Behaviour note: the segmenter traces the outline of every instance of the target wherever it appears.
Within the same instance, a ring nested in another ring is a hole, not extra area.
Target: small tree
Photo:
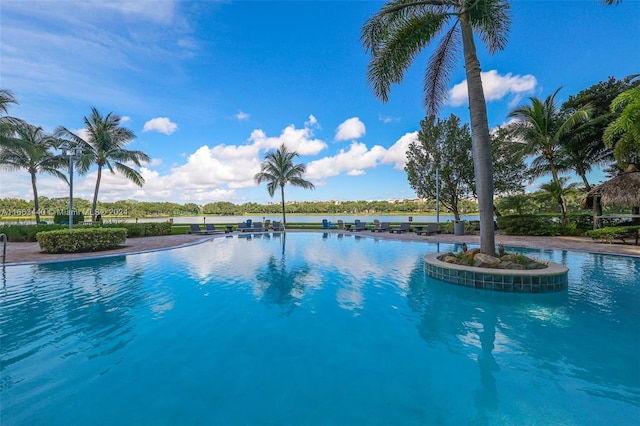
[[[277,188],[280,187],[281,193],[281,201],[283,220],[286,225],[284,187],[288,184],[308,189],[315,189],[315,186],[310,182],[304,179],[303,176],[306,170],[306,166],[302,163],[294,164],[293,161],[299,154],[294,151],[289,151],[283,143],[277,151],[266,154],[264,160],[261,165],[261,171],[254,176],[255,181],[259,184],[265,181],[268,182],[267,189],[270,196],[273,197]]]
[[[422,120],[417,142],[412,142],[407,153],[407,162],[405,169],[410,184],[420,198],[435,199],[438,183],[435,177],[439,176],[440,186],[440,193],[439,198],[445,208],[452,212],[457,220],[461,220],[458,205],[461,199],[472,195],[473,191],[472,185],[474,177],[471,134],[468,124],[461,125],[459,118],[453,114],[447,119],[443,120],[439,119],[435,120],[427,119]]]
[[[547,192],[560,208],[562,218],[563,228],[566,228],[566,224],[568,223],[567,216],[567,205],[565,197],[567,191],[577,188],[577,183],[568,183],[569,179],[568,177],[560,177],[557,182],[553,180],[540,186],[541,190]]]
[[[470,130],[467,124],[461,125],[460,119],[452,114],[448,119],[435,122],[427,119],[422,121],[419,136],[419,143],[412,143],[407,153],[408,161],[405,168],[411,186],[421,198],[436,199],[436,174],[439,175],[441,186],[440,199],[445,207],[451,211],[458,221],[460,210],[459,201],[476,194],[475,177],[473,166],[473,155]],[[520,153],[521,145],[513,142],[507,130],[499,128],[491,134],[493,165],[493,180],[496,193],[504,195],[518,193],[524,191],[523,172],[526,167]]]

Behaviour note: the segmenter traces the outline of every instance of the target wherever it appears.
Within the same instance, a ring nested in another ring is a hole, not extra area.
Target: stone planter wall
[[[425,273],[430,277],[456,285],[496,291],[528,293],[538,293],[555,292],[565,290],[568,285],[568,268],[563,265],[551,262],[546,269],[527,270],[513,270],[482,268],[452,264],[441,261],[437,258],[442,253],[436,253],[425,256]]]

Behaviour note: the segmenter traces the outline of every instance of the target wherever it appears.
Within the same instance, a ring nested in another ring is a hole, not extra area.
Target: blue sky
[[[414,138],[424,115],[422,79],[431,48],[418,57],[400,85],[393,86],[388,104],[375,99],[365,77],[369,58],[360,41],[360,28],[384,3],[377,1],[80,1],[1,0],[0,7],[0,88],[11,90],[21,104],[11,107],[8,113],[50,131],[60,124],[82,135],[83,119],[94,105],[103,115],[112,112],[124,118],[122,123],[138,136],[127,148],[145,151],[153,160],[140,169],[147,182],[141,189],[117,175],[103,174],[100,201],[129,199],[203,204],[222,200],[236,203],[280,201],[269,197],[264,183],[258,187],[252,179],[266,153],[285,142],[307,166],[307,178],[317,186],[315,191],[287,187],[286,200],[377,200],[415,198],[403,169],[407,146]],[[618,78],[640,72],[640,1],[625,0],[618,6],[605,7],[598,0],[568,1],[513,1],[511,29],[507,49],[491,56],[478,44],[491,127],[505,123],[507,113],[530,96],[545,98],[561,86],[560,101],[611,76]],[[468,121],[464,70],[461,56],[450,82],[450,99],[441,111],[441,117],[453,113]],[[28,172],[0,172],[0,196],[33,199]],[[69,196],[68,185],[49,176],[38,175],[38,194],[52,198]],[[74,196],[92,200],[96,174],[95,170],[74,179]]]

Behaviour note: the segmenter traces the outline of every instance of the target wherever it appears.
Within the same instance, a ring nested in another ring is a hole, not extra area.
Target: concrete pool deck
[[[216,238],[222,238],[243,233],[234,232],[229,234],[203,235],[196,235],[190,234],[132,238],[128,239],[123,247],[113,250],[97,252],[62,254],[49,254],[41,252],[38,242],[24,243],[8,242],[6,252],[6,263],[0,265],[9,265],[54,262],[141,253],[187,246],[201,243]],[[496,245],[502,243],[505,247],[522,248],[541,248],[633,256],[640,257],[640,246],[629,244],[616,243],[612,244],[597,242],[588,237],[574,237],[562,236],[546,237],[524,236],[508,236],[497,233],[495,238]],[[369,238],[427,242],[432,243],[465,243],[470,246],[479,245],[480,238],[479,234],[456,236],[452,234],[441,234],[429,236],[421,236],[412,232],[398,233],[364,231],[354,232],[333,229],[329,230],[288,230],[287,233],[305,232],[343,234]]]

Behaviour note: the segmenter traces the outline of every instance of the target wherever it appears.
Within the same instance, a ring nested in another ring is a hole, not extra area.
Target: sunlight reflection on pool
[[[0,300],[1,424],[144,424],[305,425],[326,424],[635,424],[640,415],[640,379],[638,326],[640,318],[640,260],[636,258],[549,250],[518,250],[539,258],[569,266],[569,290],[551,294],[511,294],[457,287],[424,277],[423,255],[456,248],[452,245],[382,240],[351,234],[289,233],[222,238],[187,248],[103,259],[2,268]]]

